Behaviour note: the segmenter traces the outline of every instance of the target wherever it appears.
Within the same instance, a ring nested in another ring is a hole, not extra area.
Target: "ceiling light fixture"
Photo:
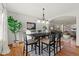
[[[45,23],[44,19],[42,22],[43,23]]]
[[[45,9],[44,7],[43,10],[43,17],[41,22],[41,20],[37,20],[37,23],[49,24],[48,20],[45,19],[45,11],[44,13]]]
[[[49,23],[48,20],[45,19],[45,11],[44,13],[45,9],[44,7],[43,10],[43,19],[42,23],[48,24]]]
[[[46,20],[46,24],[49,24],[48,20],[47,22]]]

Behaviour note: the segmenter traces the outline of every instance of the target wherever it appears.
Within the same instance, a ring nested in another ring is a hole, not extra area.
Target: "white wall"
[[[26,22],[32,22],[36,23],[36,30],[42,30],[42,28],[44,24],[40,23],[42,24],[38,23],[37,22],[38,18],[32,17],[33,16],[24,15],[22,14],[9,11],[7,11],[8,16],[12,16],[17,20],[22,22],[22,28],[20,34],[19,32],[19,36],[17,35],[18,36],[18,40],[22,41],[22,39],[23,41],[22,32],[26,30],[27,26],[26,27]],[[14,38],[14,36],[10,30],[8,30],[8,32],[9,44],[13,42]],[[48,26],[48,25],[47,24],[47,26]]]
[[[2,8],[2,4],[0,2],[0,10],[4,9]]]
[[[79,46],[79,16],[76,16],[76,25],[77,29],[76,34],[76,46]]]

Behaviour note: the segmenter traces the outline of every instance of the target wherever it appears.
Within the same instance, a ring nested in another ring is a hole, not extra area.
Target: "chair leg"
[[[37,54],[37,46],[36,48],[37,44],[36,42],[35,45],[35,54]]]
[[[59,43],[60,51],[61,49],[61,41],[60,39]]]
[[[43,55],[43,43],[41,43],[41,52]]]
[[[55,55],[55,43],[54,45],[54,57]]]
[[[31,52],[33,49],[33,43],[31,46]]]
[[[49,57],[50,55],[50,43],[49,45]]]
[[[28,54],[28,45],[26,43],[26,57]]]
[[[58,42],[57,40],[56,51],[56,55],[58,52]]]

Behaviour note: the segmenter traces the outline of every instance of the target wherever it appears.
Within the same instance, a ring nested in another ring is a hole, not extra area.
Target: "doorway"
[[[71,47],[75,45],[76,45],[76,17],[74,16],[60,16],[62,17],[57,17],[50,21],[50,23],[49,28],[53,28],[53,30],[61,30],[63,34],[62,39],[64,45],[67,44],[65,45],[69,44],[67,45]]]

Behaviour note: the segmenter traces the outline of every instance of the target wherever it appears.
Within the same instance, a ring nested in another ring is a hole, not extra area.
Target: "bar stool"
[[[35,50],[35,54],[37,54],[37,47],[36,49],[38,40],[34,40],[33,38],[29,40],[27,40],[27,35],[28,34],[24,33],[24,42],[23,53],[23,55],[25,50],[26,52],[26,57],[28,54],[28,52],[30,52],[34,50]],[[28,51],[28,46],[31,45],[31,51]],[[34,45],[34,49],[33,47]],[[30,35],[29,34],[29,36],[30,36]]]
[[[55,34],[50,34],[48,38],[49,39],[43,39],[43,41],[41,41],[41,52],[43,55],[43,51],[48,52],[50,57],[52,51],[54,51],[54,57],[56,55],[55,52]],[[46,45],[46,47],[43,47],[43,45]],[[47,50],[48,51],[45,50],[46,48]],[[53,46],[53,50],[52,48]]]

